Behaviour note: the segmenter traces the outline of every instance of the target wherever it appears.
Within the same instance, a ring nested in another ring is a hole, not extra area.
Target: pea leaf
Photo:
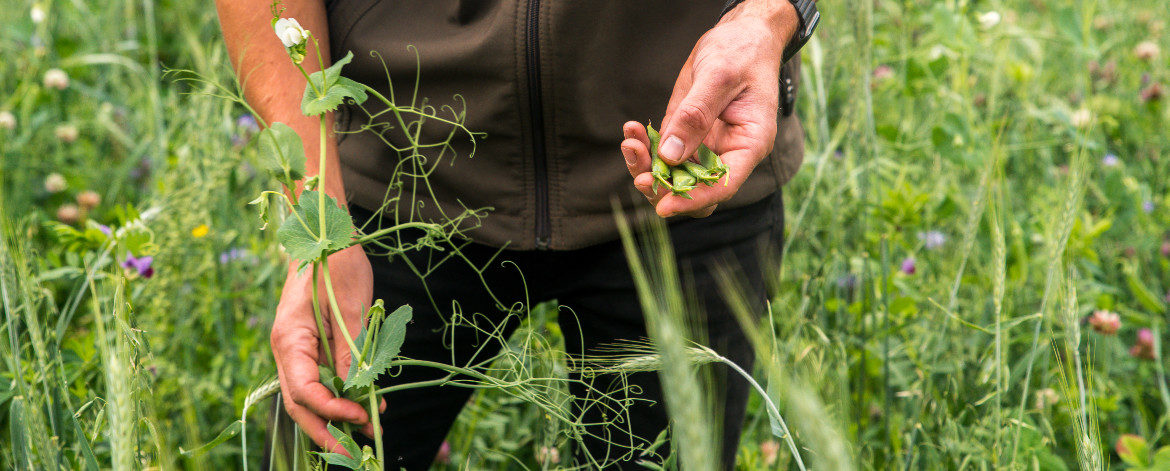
[[[353,244],[352,236],[356,230],[348,213],[338,205],[335,199],[325,194],[325,238],[320,237],[319,193],[314,191],[303,191],[292,215],[286,218],[277,231],[278,240],[292,258],[308,263],[341,250]]]
[[[329,465],[342,466],[351,469],[361,469],[361,464],[360,457],[362,456],[360,448],[353,439],[329,423],[327,429],[329,432],[350,455],[348,456],[338,453],[318,453]]]
[[[352,60],[353,55],[350,51],[346,56],[336,62],[327,69],[311,74],[304,93],[301,106],[303,114],[312,116],[335,110],[346,98],[351,98],[358,104],[363,103],[368,97],[363,87],[355,81],[340,76],[342,67]]]
[[[352,362],[345,383],[345,388],[360,387],[371,384],[376,378],[390,367],[391,362],[399,353],[405,338],[406,325],[412,318],[412,308],[408,305],[403,305],[387,316],[375,330],[377,336],[372,353],[367,361],[360,362],[356,361]],[[362,346],[365,342],[365,338],[369,331],[364,329],[354,343]],[[363,363],[369,365],[364,367],[358,364]]]
[[[305,157],[303,143],[299,135],[288,125],[279,122],[273,124],[259,133],[259,147],[265,169],[287,186],[292,188],[292,182],[303,178],[305,171]]]

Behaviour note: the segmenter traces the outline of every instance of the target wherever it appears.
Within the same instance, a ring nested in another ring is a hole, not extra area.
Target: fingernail
[[[676,136],[671,136],[659,147],[659,154],[663,159],[676,162],[681,160],[682,154],[684,150],[684,143]]]
[[[632,166],[636,164],[636,158],[635,153],[630,149],[622,146],[622,153],[625,160],[628,166]]]

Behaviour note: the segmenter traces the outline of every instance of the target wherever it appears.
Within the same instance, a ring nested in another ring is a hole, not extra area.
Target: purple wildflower
[[[916,274],[916,260],[912,257],[906,257],[901,264],[901,270],[904,274],[911,275]]]
[[[439,449],[437,452],[434,462],[441,464],[449,464],[450,460],[451,447],[448,441],[444,440],[441,444]]]
[[[134,270],[136,273],[144,278],[149,278],[155,273],[152,266],[153,256],[134,257],[131,253],[127,253],[125,260],[122,262],[121,266],[128,270]]]
[[[249,250],[236,247],[230,249],[223,252],[219,255],[219,262],[221,265],[225,265],[237,260],[246,260],[250,262],[254,262],[254,255]]]
[[[1102,164],[1107,167],[1115,167],[1120,164],[1120,160],[1118,156],[1112,153],[1109,153],[1104,156],[1102,160]]]
[[[1151,200],[1144,200],[1142,204],[1142,210],[1148,214],[1153,212],[1155,208],[1155,203]]]
[[[940,247],[947,242],[947,236],[939,230],[931,230],[924,232],[919,232],[917,235],[919,239],[923,242],[925,248],[930,249],[935,249]]]
[[[244,114],[237,118],[236,125],[241,128],[250,133],[255,133],[260,131],[260,128],[254,116],[250,114]]]
[[[97,224],[98,229],[104,234],[108,237],[112,235],[112,231],[110,227],[106,225],[102,224]]]
[[[1133,357],[1140,359],[1151,360],[1155,359],[1154,344],[1154,336],[1150,329],[1146,328],[1139,330],[1135,344],[1131,348],[1129,352]]]

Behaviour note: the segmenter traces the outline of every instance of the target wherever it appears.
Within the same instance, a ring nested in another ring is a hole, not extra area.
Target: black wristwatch
[[[807,42],[812,35],[820,21],[820,15],[816,7],[816,0],[786,0],[792,3],[797,12],[799,23],[793,37],[789,40],[783,55],[783,61],[786,62],[797,54],[799,51]],[[721,17],[744,0],[729,0],[721,13]]]

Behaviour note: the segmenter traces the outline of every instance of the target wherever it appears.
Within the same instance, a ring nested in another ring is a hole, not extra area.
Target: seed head
[[[66,143],[73,143],[79,138],[79,131],[77,127],[73,125],[67,124],[63,125],[57,126],[54,131],[55,136],[60,140]]]
[[[72,225],[79,221],[81,213],[80,209],[75,204],[66,204],[59,207],[56,214],[57,220],[63,223]]]
[[[1135,46],[1134,51],[1134,55],[1141,60],[1146,61],[1150,61],[1156,58],[1160,53],[1160,48],[1154,41],[1144,41]]]
[[[67,183],[64,177],[58,173],[52,173],[45,178],[44,185],[45,190],[51,193],[58,193],[65,190],[67,187]]]
[[[43,77],[43,85],[47,88],[51,89],[62,90],[68,87],[70,82],[67,73],[58,68],[47,70]]]
[[[76,198],[78,205],[85,210],[90,210],[101,204],[101,198],[99,194],[91,190],[87,190],[78,194]]]

